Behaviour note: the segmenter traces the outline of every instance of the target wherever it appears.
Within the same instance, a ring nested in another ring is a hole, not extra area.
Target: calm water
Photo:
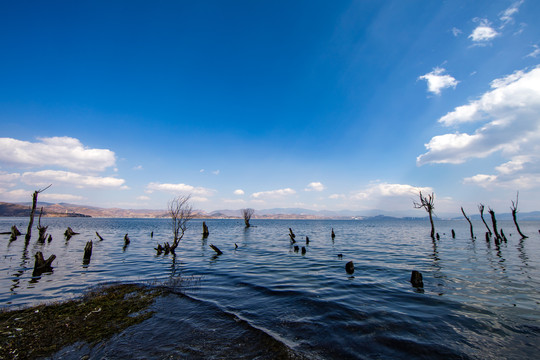
[[[93,358],[274,358],[297,355],[309,358],[515,358],[537,358],[540,342],[540,222],[524,222],[520,224],[528,239],[520,240],[511,222],[499,221],[509,240],[499,247],[485,241],[483,223],[474,223],[478,238],[471,241],[467,221],[440,221],[435,224],[442,238],[434,243],[429,236],[429,223],[422,221],[340,221],[252,220],[254,227],[245,230],[240,220],[209,220],[210,237],[201,240],[202,221],[192,220],[175,258],[155,255],[156,242],[170,241],[169,220],[144,219],[45,219],[54,241],[41,245],[36,243],[37,230],[25,251],[23,235],[10,244],[8,235],[0,235],[0,305],[13,307],[79,296],[85,288],[101,283],[119,281],[148,282],[167,280],[173,276],[194,277],[200,280],[185,291],[186,295],[169,295],[158,300],[154,306],[157,315],[94,348],[79,344],[65,349],[54,358],[77,358],[88,353]],[[53,272],[32,278],[35,251],[56,255]],[[0,231],[7,231],[15,223],[24,232],[28,219],[0,218]],[[413,288],[409,281],[412,269],[421,271],[424,277],[424,291]],[[90,265],[82,265],[83,248],[88,240],[95,240]],[[299,246],[306,246],[306,255],[294,251],[288,236],[289,226],[296,232]],[[62,235],[68,225],[80,233],[66,243]],[[356,272],[351,276],[345,272],[345,263],[354,260]],[[217,245],[225,254],[217,257],[208,244]],[[123,235],[128,232],[132,243],[123,250]],[[329,235],[332,227],[337,235],[333,242]],[[456,239],[450,237],[451,228],[456,230]],[[106,239],[97,241],[96,230]],[[304,244],[306,234],[310,239],[309,245]]]

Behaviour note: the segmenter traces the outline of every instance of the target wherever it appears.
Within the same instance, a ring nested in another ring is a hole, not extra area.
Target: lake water
[[[8,235],[0,235],[0,306],[14,307],[71,298],[80,295],[88,286],[117,281],[153,283],[179,277],[190,279],[184,295],[172,294],[159,299],[154,306],[155,316],[95,347],[78,344],[66,348],[52,358],[76,358],[88,354],[95,359],[148,358],[251,358],[267,359],[288,357],[384,359],[405,358],[450,358],[514,359],[537,358],[540,347],[540,222],[520,222],[521,228],[530,238],[521,240],[512,222],[498,221],[509,241],[498,246],[485,240],[482,222],[474,222],[477,239],[471,240],[467,221],[436,221],[436,229],[442,235],[439,241],[431,241],[428,221],[350,221],[252,220],[252,228],[245,229],[241,220],[207,220],[211,236],[202,240],[202,221],[193,219],[174,257],[157,255],[153,249],[158,242],[171,241],[170,219],[155,219],[43,218],[53,238],[52,243],[36,244],[37,229],[25,250],[24,235],[10,243]],[[41,250],[46,257],[55,253],[54,272],[32,277],[34,254]],[[27,226],[27,218],[0,218],[0,231],[8,231],[14,223],[23,233]],[[412,269],[421,271],[424,281],[423,291],[412,287],[409,281]],[[91,262],[86,266],[82,261],[85,243],[94,240]],[[288,235],[289,227],[293,228],[300,248],[305,245],[307,253],[295,252]],[[62,234],[68,226],[81,233],[66,242]],[[345,263],[354,261],[354,275],[346,274]],[[218,246],[224,253],[218,257],[208,244]],[[124,249],[123,237],[127,232],[132,242]],[[333,241],[330,235],[332,227],[337,235]],[[451,229],[455,229],[456,239],[451,238]],[[105,239],[98,242],[96,231]]]

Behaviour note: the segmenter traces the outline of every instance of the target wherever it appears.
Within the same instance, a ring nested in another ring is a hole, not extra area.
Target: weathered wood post
[[[335,235],[333,227],[331,230],[331,237],[333,241],[335,239]]]
[[[99,241],[103,241],[104,240],[102,236],[96,231],[96,235],[99,239]]]
[[[218,248],[212,244],[208,245],[215,251],[217,255],[220,255],[224,253]]]
[[[88,241],[86,244],[84,251],[83,260],[83,264],[87,264],[86,265],[90,263],[90,261],[92,253],[93,243],[92,241]]]
[[[452,238],[456,239],[455,238],[455,233],[454,229],[451,230]]]
[[[295,243],[296,242],[295,237],[295,235],[292,229],[290,227],[289,230],[290,231],[289,234],[291,242],[291,243]]]

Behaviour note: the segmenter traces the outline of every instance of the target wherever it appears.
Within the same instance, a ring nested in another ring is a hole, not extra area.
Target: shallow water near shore
[[[529,239],[520,239],[512,222],[499,221],[509,241],[498,246],[485,241],[482,222],[474,222],[477,239],[471,240],[467,221],[437,221],[436,226],[441,240],[431,241],[428,221],[252,220],[253,227],[245,229],[241,220],[207,220],[211,236],[202,240],[202,221],[193,219],[174,257],[157,255],[153,249],[158,242],[171,241],[170,219],[42,218],[53,238],[52,243],[36,244],[37,230],[26,248],[23,235],[11,243],[8,235],[0,235],[0,305],[7,308],[73,298],[90,286],[119,281],[150,283],[178,276],[199,279],[185,290],[185,295],[169,295],[158,300],[154,306],[158,313],[151,319],[133,327],[96,347],[72,346],[57,354],[57,358],[77,358],[88,353],[93,358],[125,358],[127,348],[132,358],[274,358],[296,354],[310,358],[515,358],[535,358],[540,347],[540,222],[520,222],[521,228]],[[46,257],[55,253],[54,272],[32,277],[34,254],[41,250]],[[27,218],[0,218],[0,231],[8,231],[14,223],[23,232],[27,227]],[[409,281],[412,269],[423,273],[424,290],[413,288]],[[93,254],[88,266],[82,262],[85,243],[93,239]],[[295,252],[288,235],[289,227],[293,228],[299,247],[306,246],[306,254]],[[80,233],[66,242],[62,236],[67,226]],[[356,267],[353,275],[346,274],[345,265],[351,259]],[[218,246],[224,253],[218,257],[208,244]],[[124,249],[123,237],[127,232],[132,242]],[[330,235],[332,227],[337,235],[333,241]],[[103,236],[104,241],[97,240],[96,230]],[[451,238],[451,229],[456,230],[456,239]]]

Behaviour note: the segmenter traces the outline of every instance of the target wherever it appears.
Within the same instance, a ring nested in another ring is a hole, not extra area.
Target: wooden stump
[[[57,257],[55,255],[51,255],[47,260],[45,260],[42,252],[37,252],[35,255],[35,263],[33,272],[33,276],[39,276],[43,273],[52,271],[52,267],[51,265],[52,261]]]
[[[96,235],[99,239],[99,241],[103,241],[104,240],[102,236],[96,231]]]
[[[309,244],[309,240],[310,241],[308,236],[306,236],[306,245]]]
[[[74,232],[69,226],[64,233],[64,235],[66,239],[67,240],[65,241],[70,240],[71,237],[75,235],[77,235],[80,233]]]
[[[423,281],[422,274],[419,272],[415,270],[412,271],[412,272],[410,281],[413,287],[422,288],[423,288]]]
[[[205,238],[209,236],[209,231],[208,227],[204,221],[203,220],[203,225],[202,223],[203,229],[203,234],[202,232],[203,238]]]
[[[331,230],[331,238],[334,239],[335,239],[335,234],[333,228]]]
[[[355,270],[354,268],[354,264],[353,261],[349,261],[345,266],[345,269],[348,274],[353,274]]]
[[[84,250],[83,261],[84,264],[89,264],[92,253],[93,243],[94,242],[90,241],[88,242],[87,242]]]
[[[126,233],[124,237],[124,246],[126,246],[130,244],[130,239],[127,233]]]
[[[289,228],[289,232],[290,230],[289,234],[291,242],[291,243],[295,243],[296,242],[295,237],[295,235],[291,228]]]
[[[301,250],[302,255],[305,255],[307,250],[305,250],[307,249],[303,246]]]
[[[451,230],[452,238],[456,239],[455,238],[455,233],[454,229]]]

